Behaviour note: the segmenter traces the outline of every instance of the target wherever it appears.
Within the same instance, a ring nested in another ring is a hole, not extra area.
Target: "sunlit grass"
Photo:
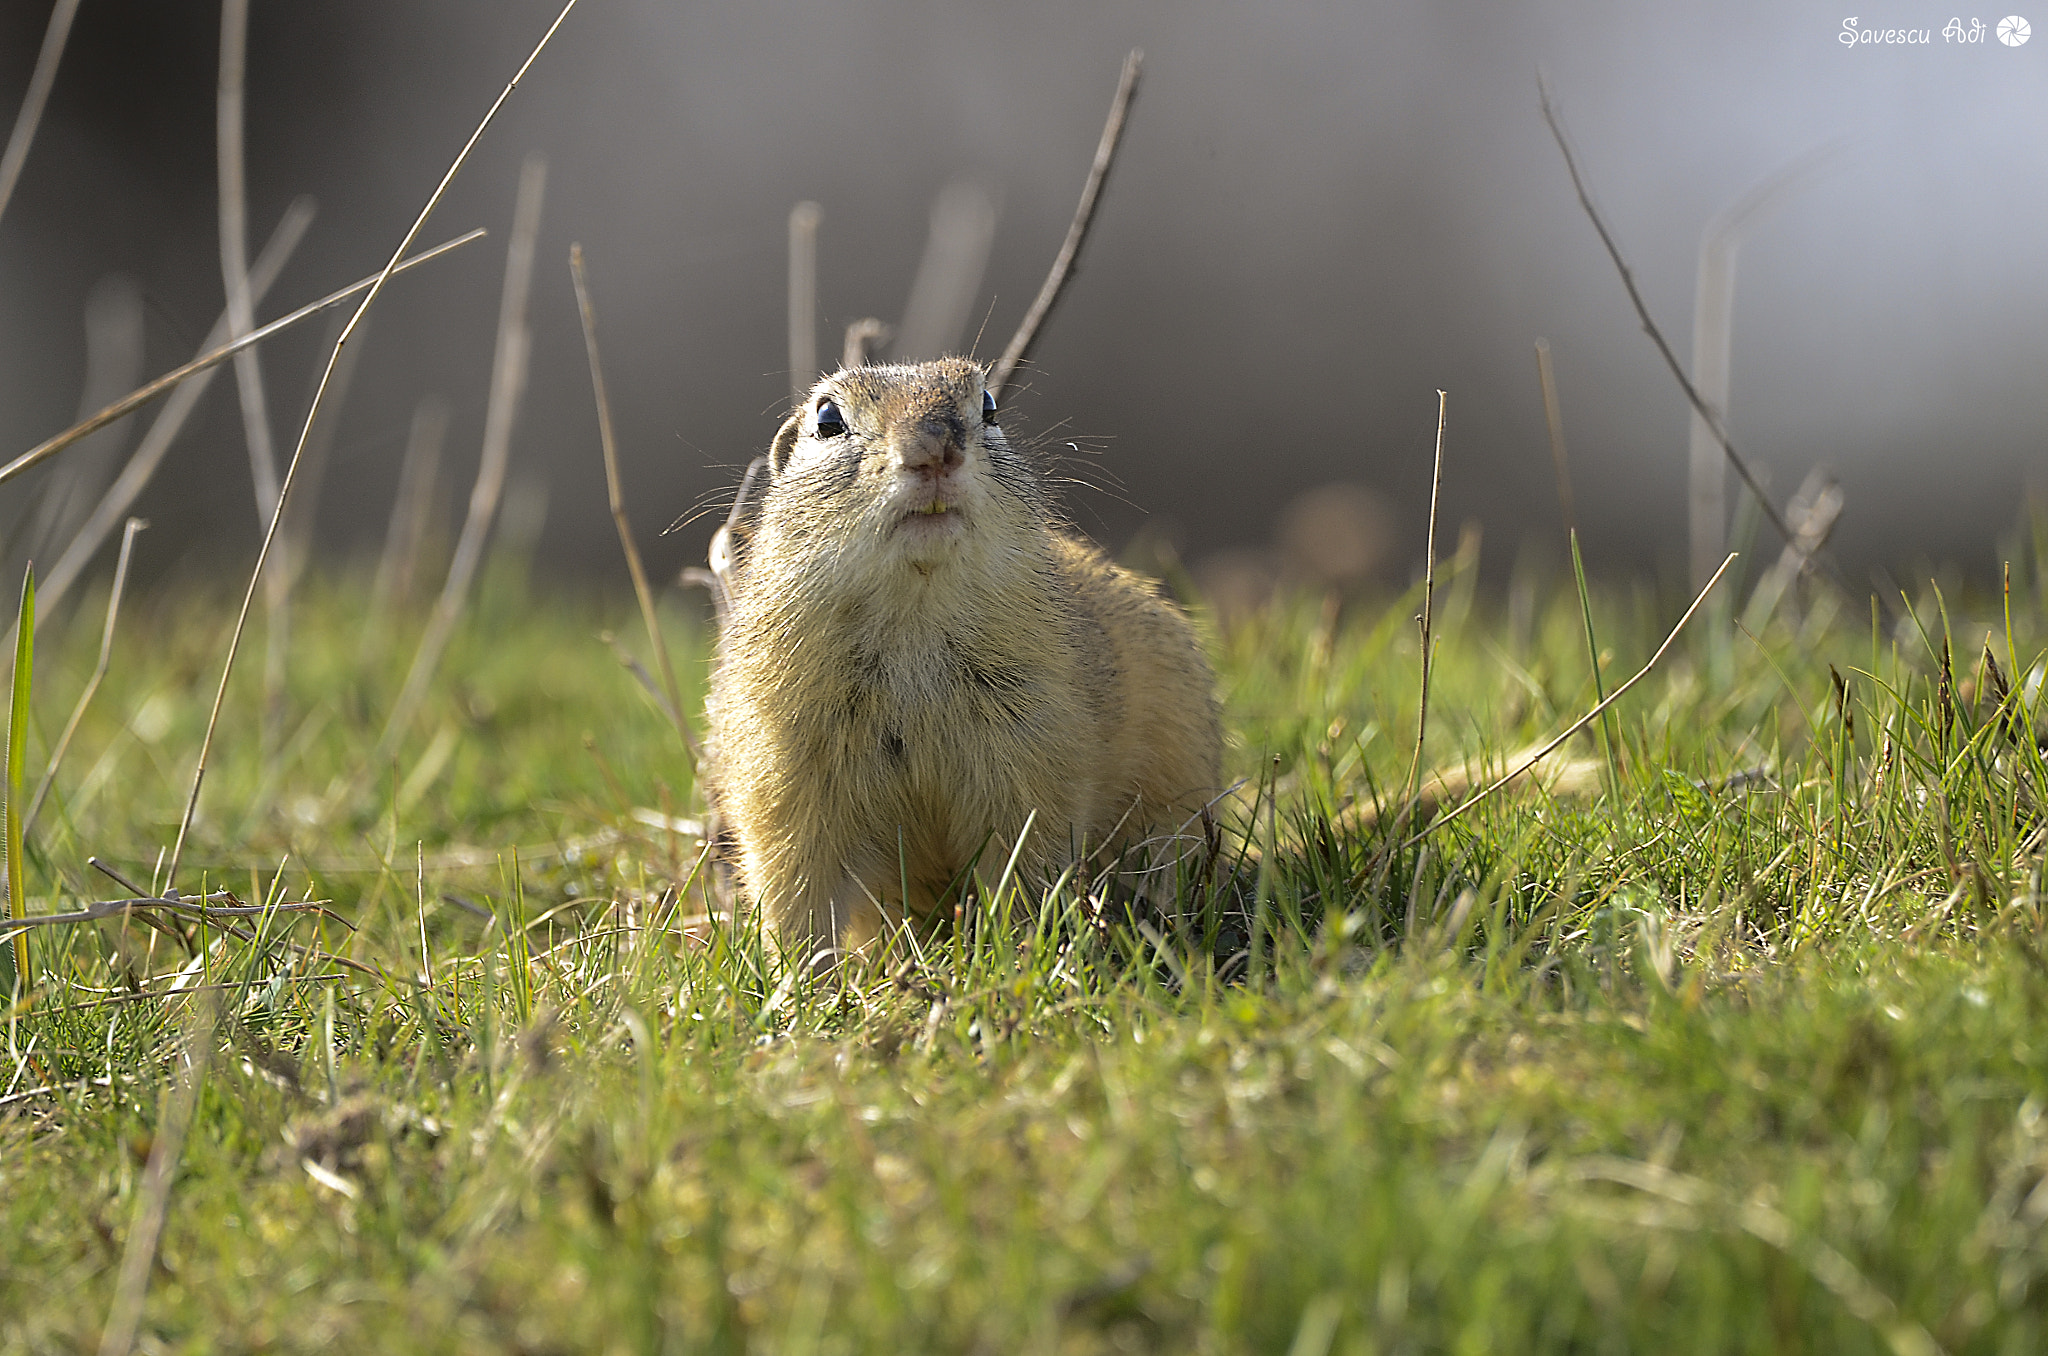
[[[261,678],[238,678],[180,882],[273,909],[152,930],[135,917],[31,932],[32,989],[11,1015],[0,1099],[0,1349],[95,1347],[169,1088],[206,1066],[141,1324],[156,1349],[788,1351],[2036,1350],[2046,1338],[2048,973],[2041,940],[2044,602],[2039,560],[2019,552],[2012,599],[1922,596],[1869,611],[1818,591],[1755,638],[1706,626],[1617,708],[1615,766],[1579,797],[1505,793],[1405,847],[1361,807],[1395,793],[1413,757],[1417,665],[1413,599],[1341,607],[1295,598],[1213,634],[1240,792],[1226,805],[1218,863],[1183,880],[1181,919],[1132,920],[1068,878],[1039,893],[984,862],[952,928],[827,976],[790,968],[725,912],[697,840],[659,824],[698,812],[677,732],[598,637],[639,640],[632,598],[552,595],[501,560],[460,629],[431,698],[393,766],[364,769],[421,618],[365,632],[361,581],[314,582],[300,600],[278,747],[261,747]],[[55,914],[125,893],[85,863],[95,855],[145,889],[175,831],[230,615],[222,598],[182,594],[136,604],[27,847],[26,911]],[[1518,612],[1488,604],[1466,559],[1440,576],[1428,766],[1484,764],[1559,730],[1594,701],[1584,613],[1568,582]],[[1608,674],[1633,672],[1674,616],[1649,595],[1595,590],[1589,615]],[[97,611],[40,636],[34,723],[59,726],[94,663]],[[689,599],[672,599],[668,622],[686,702],[699,701],[706,640]],[[216,1058],[190,1062],[184,1044],[217,1002]]]

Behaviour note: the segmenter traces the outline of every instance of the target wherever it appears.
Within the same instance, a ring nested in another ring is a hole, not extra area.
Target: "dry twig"
[[[1603,218],[1593,203],[1574,154],[1551,101],[1547,86],[1539,77],[1539,91],[1543,115],[1563,155],[1579,201],[1619,273],[1632,304],[1642,324],[1696,412],[1717,438],[1730,465],[1755,497],[1762,512],[1788,544],[1795,540],[1795,532],[1772,502],[1746,462],[1734,448],[1717,413],[1705,402],[1649,313],[1630,270]]]
[[[990,393],[1000,400],[1017,366],[1028,357],[1044,321],[1070,279],[1078,253],[1090,227],[1100,192],[1111,168],[1142,67],[1142,51],[1134,48],[1125,59],[1118,86],[1083,191],[1067,234],[1049,274],[1014,336],[992,370],[989,383]]]

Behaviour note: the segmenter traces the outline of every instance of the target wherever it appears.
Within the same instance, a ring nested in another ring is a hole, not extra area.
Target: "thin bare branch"
[[[662,632],[647,575],[630,526],[617,460],[614,426],[601,367],[593,306],[591,302],[580,242],[571,245],[570,262],[593,385],[609,504],[659,671],[670,714],[694,762],[702,763],[702,748],[684,713],[679,690]]]
[[[1593,203],[1573,151],[1550,98],[1547,85],[1539,78],[1542,113],[1564,157],[1579,202],[1591,221],[1618,272],[1638,317],[1699,417],[1705,421],[1722,448],[1730,465],[1755,497],[1763,514],[1787,543],[1795,540],[1794,531],[1774,504],[1746,462],[1734,448],[1717,413],[1705,402],[1649,313],[1630,270],[1603,218]]]
[[[1656,667],[1738,556],[1731,551],[1647,663],[1632,676],[1572,724],[1513,769],[1455,808],[1425,826],[1403,844],[1404,848],[1419,842],[1431,831],[1459,817],[1525,773],[1602,715]]]
[[[457,155],[337,339],[316,390],[280,489],[280,494],[241,605],[195,769],[192,784],[169,864],[166,889],[174,887],[177,868],[202,787],[207,760],[249,611],[276,537],[302,454],[338,361],[364,316],[398,268],[401,260],[499,111],[580,0],[569,0],[487,111]]]
[[[368,289],[374,294],[388,277],[406,271],[487,235],[480,227],[404,261],[395,267],[362,279],[263,326],[238,340],[221,344],[180,367],[156,379],[95,414],[0,467],[0,484],[11,480],[60,451],[195,376],[233,357],[237,352],[262,341]]]
[[[1019,328],[991,372],[990,391],[999,401],[1017,366],[1028,357],[1043,324],[1070,279],[1078,253],[1090,227],[1100,192],[1112,165],[1141,72],[1143,51],[1134,48],[1124,61],[1118,86],[1074,218],[1049,274]]]
[[[144,519],[130,517],[127,521],[110,593],[99,653],[95,668],[52,751],[44,774],[32,799],[23,827],[25,833],[31,828],[53,783],[58,768],[91,700],[108,671],[113,640],[136,535],[148,525]]]
[[[4,152],[0,152],[0,216],[4,212],[19,179],[57,73],[72,24],[79,6],[79,0],[58,0],[51,12],[38,58]]]

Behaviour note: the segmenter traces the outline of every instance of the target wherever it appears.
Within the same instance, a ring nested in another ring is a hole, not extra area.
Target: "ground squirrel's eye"
[[[985,390],[983,394],[982,411],[984,423],[993,426],[998,424],[998,408],[992,393]]]
[[[841,412],[836,403],[828,399],[819,405],[816,416],[816,435],[825,438],[837,437],[846,433],[846,426]]]

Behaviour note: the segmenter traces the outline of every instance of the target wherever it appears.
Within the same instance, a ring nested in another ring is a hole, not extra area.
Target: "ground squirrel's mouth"
[[[929,504],[911,511],[915,515],[939,515],[949,512],[952,506],[942,501],[935,501]]]

